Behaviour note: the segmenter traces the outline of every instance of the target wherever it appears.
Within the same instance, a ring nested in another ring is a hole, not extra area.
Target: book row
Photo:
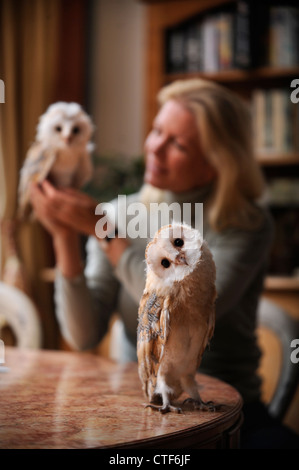
[[[299,8],[291,6],[270,6],[265,2],[260,2],[240,0],[230,10],[211,12],[166,30],[165,44],[166,58],[165,57],[166,73],[207,72],[215,72],[230,69],[263,66],[286,67],[299,65]]]
[[[291,101],[289,89],[271,89],[267,90],[261,89],[257,89],[253,91],[252,102],[252,110],[254,129],[255,146],[257,153],[271,156],[275,155],[299,152],[299,105]]]

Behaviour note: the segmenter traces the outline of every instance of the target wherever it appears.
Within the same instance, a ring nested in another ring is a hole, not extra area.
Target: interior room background
[[[147,0],[0,0],[0,79],[5,83],[5,103],[0,103],[0,158],[1,280],[17,286],[31,297],[38,309],[42,326],[44,348],[67,348],[60,336],[55,318],[53,300],[54,263],[51,240],[38,223],[15,224],[19,171],[29,146],[34,139],[38,118],[54,101],[78,101],[92,117],[96,127],[94,138],[96,148],[94,153],[95,175],[93,182],[86,190],[99,199],[108,200],[118,194],[134,191],[142,180],[143,143],[157,109],[155,96],[161,86],[177,78],[200,75],[210,78],[234,90],[250,102],[255,117],[257,153],[268,183],[266,201],[275,219],[276,231],[264,294],[287,310],[292,317],[299,318],[299,219],[298,215],[299,195],[299,104],[290,102],[291,83],[299,77],[298,47],[289,47],[288,54],[280,51],[281,38],[293,44],[298,36],[298,18],[286,13],[284,18],[275,13],[254,23],[256,30],[246,33],[258,43],[263,54],[249,56],[239,53],[237,67],[232,44],[231,13],[238,11],[246,21],[246,7],[256,2],[217,0]],[[292,134],[286,144],[283,136],[270,130],[266,115],[269,106],[277,110],[275,124],[280,129],[291,129]],[[213,54],[211,49],[221,31],[227,48]],[[194,41],[199,26],[207,39],[200,53]],[[296,2],[268,1],[267,7],[293,7]],[[13,333],[5,331],[5,343],[14,344]],[[106,353],[105,339],[97,353]],[[295,408],[298,414],[298,393]],[[203,58],[197,62],[198,54]],[[274,134],[278,139],[271,141]]]

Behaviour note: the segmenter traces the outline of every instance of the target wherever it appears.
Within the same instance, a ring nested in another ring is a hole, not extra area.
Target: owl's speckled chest
[[[80,157],[80,153],[72,151],[68,149],[58,150],[55,161],[52,167],[49,175],[49,179],[58,187],[68,187],[72,186],[75,174],[76,174]]]

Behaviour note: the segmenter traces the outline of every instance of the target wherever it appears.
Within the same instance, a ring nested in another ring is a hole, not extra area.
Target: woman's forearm
[[[92,349],[101,339],[107,331],[111,314],[116,311],[119,283],[115,277],[110,264],[106,257],[98,245],[98,241],[94,236],[88,239],[86,245],[86,265],[83,271],[79,272],[81,259],[80,254],[80,244],[78,237],[70,239],[55,239],[57,254],[57,265],[55,284],[55,301],[57,318],[64,338],[74,349]],[[66,276],[62,271],[61,267],[65,269]]]
[[[84,265],[82,260],[80,244],[80,236],[75,232],[71,231],[66,235],[53,237],[53,243],[57,266],[65,277],[70,279],[75,277],[81,274],[83,270]]]

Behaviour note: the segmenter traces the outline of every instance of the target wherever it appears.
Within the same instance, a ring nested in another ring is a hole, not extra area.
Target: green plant
[[[120,194],[128,195],[138,191],[143,181],[144,167],[144,157],[140,156],[133,158],[124,157],[120,155],[112,156],[105,156],[93,155],[94,175],[92,180],[84,189],[85,192],[96,199],[100,202],[106,202],[116,197]]]

